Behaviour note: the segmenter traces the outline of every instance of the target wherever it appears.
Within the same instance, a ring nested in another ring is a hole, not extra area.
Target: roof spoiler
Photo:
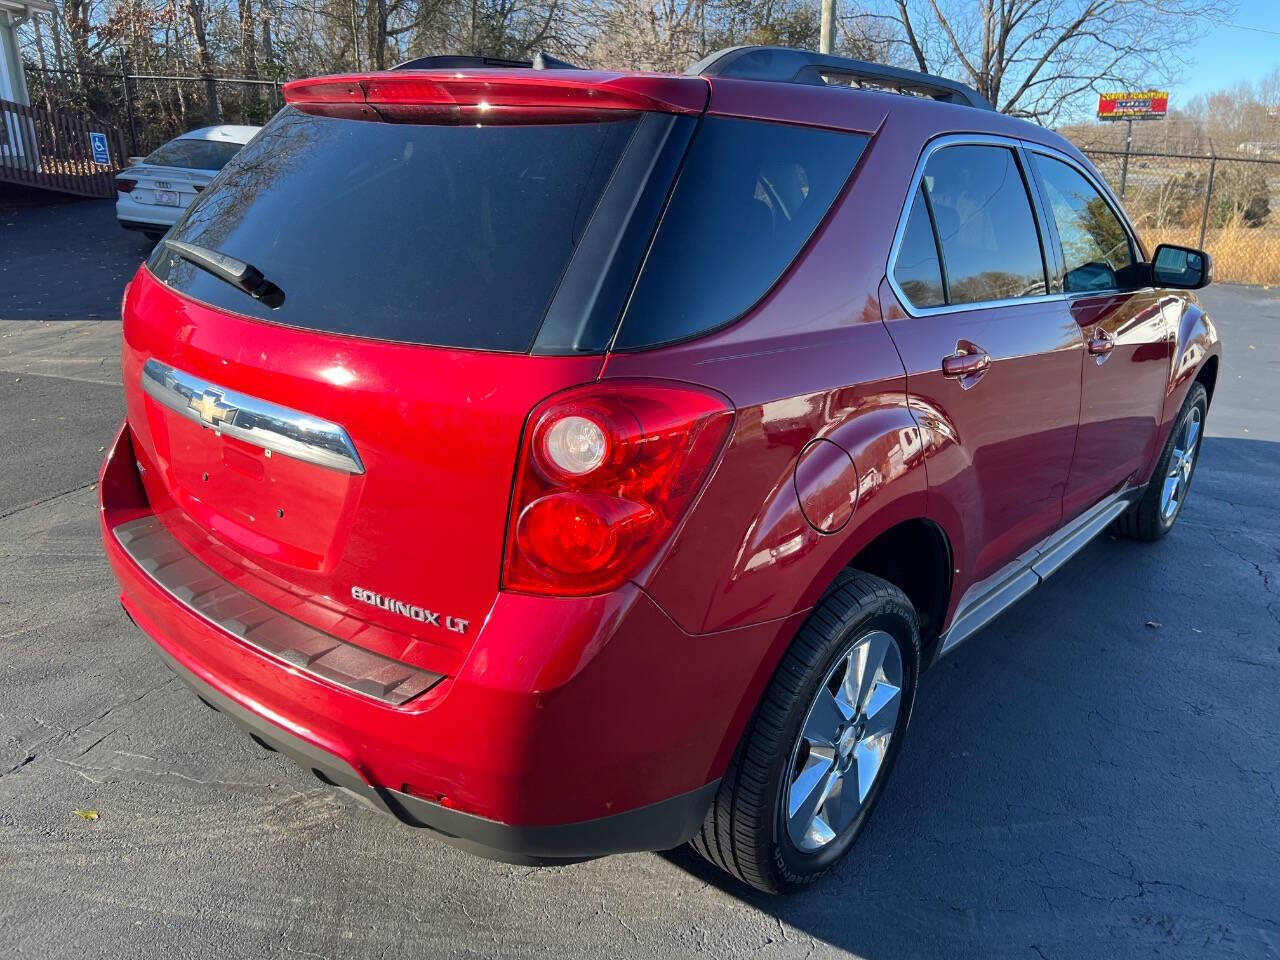
[[[602,111],[644,111],[701,115],[709,97],[709,83],[702,78],[629,74],[603,74],[580,70],[529,71],[505,68],[458,71],[406,67],[378,73],[337,75],[295,80],[282,85],[285,102],[315,112],[358,119],[410,122],[482,122],[486,124],[529,121],[535,118],[585,119]]]
[[[551,69],[582,69],[574,64],[540,52],[531,60],[517,60],[480,56],[444,55],[421,57],[406,61],[391,68],[393,70],[430,70],[445,69],[449,70],[493,68],[546,70]]]
[[[739,46],[716,51],[687,69],[688,75],[816,85],[832,85],[832,80],[904,93],[986,110],[994,109],[988,101],[969,86],[945,78],[895,67],[791,48],[764,46]]]

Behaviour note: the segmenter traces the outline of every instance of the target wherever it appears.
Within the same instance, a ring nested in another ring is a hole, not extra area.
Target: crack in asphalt
[[[33,508],[47,504],[75,493],[95,487],[98,481],[94,480],[49,496],[15,506],[0,513],[0,520],[6,519]]]
[[[62,731],[54,736],[36,743],[34,752],[29,752],[27,757],[9,770],[0,775],[0,778],[16,772],[47,755],[56,762],[65,763],[69,766],[78,766],[62,758],[53,756],[51,752],[80,732],[112,715],[119,710],[130,706],[176,681],[177,676],[172,676],[156,685],[149,687],[136,697],[118,702],[93,718],[70,729]],[[111,735],[119,731],[120,726],[108,731],[74,755],[78,757],[83,756]],[[41,722],[41,726],[49,726]]]

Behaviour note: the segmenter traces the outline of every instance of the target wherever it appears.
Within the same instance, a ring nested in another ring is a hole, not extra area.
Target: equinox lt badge
[[[352,586],[351,593],[353,599],[414,620],[418,622],[444,628],[463,635],[469,627],[469,620],[446,616],[441,621],[441,614],[385,596],[358,586]]]

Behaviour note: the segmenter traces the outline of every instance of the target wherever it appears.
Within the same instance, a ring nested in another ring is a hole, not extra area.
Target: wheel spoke
[[[899,706],[900,688],[891,684],[886,680],[876,684],[868,703],[865,726],[863,732],[864,739],[891,735],[896,725]]]
[[[852,820],[860,806],[858,798],[854,795],[848,776],[840,776],[835,779],[826,801],[819,815],[836,834],[844,830]]]
[[[878,737],[865,739],[855,747],[854,756],[858,787],[858,798],[860,804],[866,801],[883,761],[889,739],[886,734]]]
[[[1201,424],[1198,417],[1192,417],[1187,424],[1185,441],[1184,445],[1189,456],[1194,450],[1199,437]]]
[[[836,833],[823,817],[819,815],[813,818],[808,827],[805,837],[808,846],[814,850],[824,846],[836,837]]]
[[[854,647],[849,656],[849,667],[841,687],[842,698],[852,707],[852,715],[865,714],[867,699],[876,681],[882,670],[889,641],[886,635],[878,632],[870,635]]]
[[[788,827],[793,839],[800,845],[809,832],[816,817],[826,800],[837,777],[834,763],[828,758],[811,755],[804,768],[790,787],[788,799]]]
[[[811,745],[834,746],[837,730],[849,717],[846,709],[830,691],[823,687],[819,691],[805,724],[802,735]]]

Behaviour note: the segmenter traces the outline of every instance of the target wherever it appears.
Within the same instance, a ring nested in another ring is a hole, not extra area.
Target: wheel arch
[[[878,576],[902,590],[911,602],[920,620],[922,664],[930,663],[948,611],[953,585],[953,554],[950,540],[940,525],[925,517],[917,517],[896,523],[873,538],[854,554],[845,567]]]
[[[1202,363],[1195,376],[1195,381],[1200,383],[1205,387],[1209,404],[1211,405],[1217,381],[1220,359],[1219,354],[1215,353],[1209,355]]]
[[[1205,386],[1211,404],[1217,381],[1221,351],[1221,345],[1215,323],[1194,298],[1181,299],[1181,309],[1174,323],[1170,368],[1159,428],[1147,463],[1137,476],[1149,480],[1192,383],[1199,382]]]

